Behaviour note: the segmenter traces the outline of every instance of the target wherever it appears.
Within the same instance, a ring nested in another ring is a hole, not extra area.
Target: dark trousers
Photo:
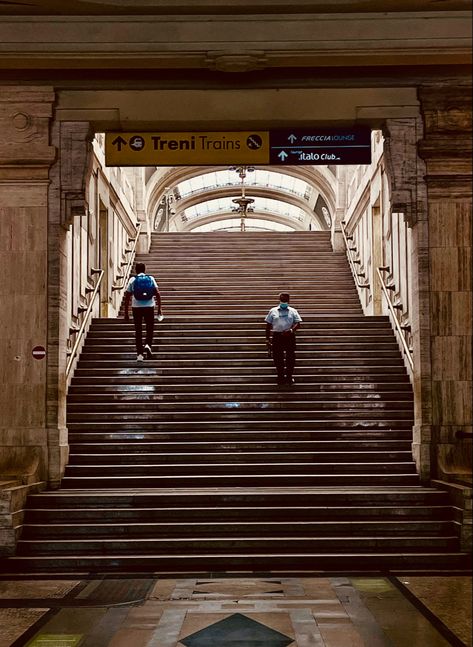
[[[278,379],[283,379],[285,376],[289,378],[293,376],[295,361],[296,335],[292,333],[288,334],[274,332],[272,338],[272,352],[273,360],[277,370]]]
[[[151,348],[153,340],[154,326],[154,307],[139,307],[137,308],[132,308],[133,318],[135,330],[136,349],[138,354],[143,354],[142,327],[143,320],[144,320],[146,329],[146,339],[145,344]]]

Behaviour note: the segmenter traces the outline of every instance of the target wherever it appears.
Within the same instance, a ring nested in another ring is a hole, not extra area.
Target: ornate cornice
[[[215,15],[107,16],[0,16],[0,69],[56,69],[120,69],[124,75],[127,69],[211,69],[231,73],[273,68],[316,67],[396,66],[467,65],[471,62],[470,12],[466,11],[422,12],[311,13],[307,14],[291,13],[290,8],[286,14],[269,12],[265,15],[219,15],[217,9]]]
[[[436,196],[467,197],[472,196],[472,86],[456,86],[436,85],[428,87],[420,87],[418,92],[424,124],[424,138],[418,143],[419,154],[425,161],[427,169],[426,178],[430,193],[435,192]]]
[[[93,159],[91,142],[94,134],[90,132],[90,125],[86,122],[64,122],[60,124],[59,137],[60,188],[61,210],[61,224],[68,229],[74,217],[86,215],[85,185],[87,175],[90,170]]]
[[[424,219],[426,215],[426,202],[424,192],[424,183],[425,167],[418,155],[418,143],[422,133],[422,125],[419,118],[412,119],[388,119],[384,126],[383,133],[385,138],[384,155],[387,171],[387,176],[390,182],[391,208],[393,212],[403,213],[408,226],[412,228],[419,219]]]

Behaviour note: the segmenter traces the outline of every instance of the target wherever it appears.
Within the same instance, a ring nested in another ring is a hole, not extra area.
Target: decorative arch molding
[[[239,216],[233,212],[224,210],[196,218],[186,222],[180,231],[185,232],[190,232],[198,226],[209,224],[223,220],[239,218]],[[303,231],[305,230],[303,222],[297,221],[289,221],[289,219],[279,215],[272,213],[260,211],[256,211],[246,217],[246,221],[250,224],[253,219],[263,220],[292,227],[293,227],[295,231]]]
[[[166,188],[200,175],[221,170],[222,166],[213,166],[197,167],[184,167],[170,168],[166,170],[159,168],[148,179],[146,191],[146,211],[149,220],[153,220],[166,189]],[[336,209],[338,180],[328,168],[311,166],[297,167],[256,166],[258,169],[279,172],[304,181],[311,185],[322,195],[332,214],[334,214]],[[279,195],[289,195],[282,191]]]

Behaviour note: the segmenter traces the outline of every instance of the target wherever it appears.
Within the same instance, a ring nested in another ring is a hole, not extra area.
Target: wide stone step
[[[386,330],[390,329],[390,323],[387,316],[372,316],[368,317],[362,315],[349,315],[340,317],[331,315],[323,317],[310,317],[304,319],[304,330],[319,329],[324,330],[333,327],[335,331],[341,329],[348,330],[354,329],[367,330],[382,328]],[[233,328],[250,328],[261,327],[261,318],[256,319],[251,315],[247,315],[245,311],[236,315],[233,310],[219,320],[202,313],[194,313],[194,317],[198,317],[199,326],[209,326],[215,329],[220,329],[219,323],[224,323]],[[122,319],[110,318],[92,318],[92,329],[99,329],[103,328],[112,329],[126,329],[133,330],[133,324]],[[195,318],[186,320],[181,318],[174,323],[167,320],[162,325],[167,325],[195,327]]]
[[[273,429],[252,431],[236,431],[232,429],[208,431],[185,430],[181,432],[174,430],[170,432],[148,431],[141,429],[137,431],[123,430],[117,425],[114,431],[101,431],[96,429],[94,425],[90,427],[81,423],[70,423],[69,428],[69,439],[71,444],[80,443],[107,443],[114,441],[121,443],[147,442],[158,443],[170,442],[175,443],[197,443],[208,442],[215,443],[254,442],[267,443],[271,441],[296,443],[303,442],[346,442],[355,443],[361,446],[367,442],[388,442],[409,441],[409,447],[412,442],[412,431],[406,425],[404,429],[390,429],[388,435],[385,429],[377,430],[344,429],[327,431],[322,429],[306,431],[291,430],[289,442],[287,431],[274,431]],[[386,440],[387,435],[391,440]]]
[[[339,392],[298,391],[289,399],[287,390],[282,391],[277,389],[251,393],[240,391],[237,398],[233,389],[229,388],[224,392],[199,385],[201,390],[196,393],[188,392],[178,392],[176,388],[173,390],[169,387],[164,391],[154,386],[138,385],[134,388],[128,384],[125,391],[119,391],[119,386],[115,385],[110,391],[105,387],[88,388],[79,392],[73,391],[69,397],[70,403],[77,405],[81,403],[114,405],[118,403],[135,403],[146,402],[169,403],[205,403],[209,406],[219,406],[221,402],[226,406],[248,406],[253,402],[264,403],[267,408],[277,406],[277,403],[289,401],[299,407],[302,402],[317,403],[323,403],[336,402],[345,404],[355,402],[400,402],[404,407],[406,402],[412,402],[412,395],[409,391],[401,392],[397,391],[387,392],[359,392],[355,391]],[[296,395],[297,401],[292,399]]]
[[[169,403],[188,402],[205,403],[209,406],[219,406],[219,402],[229,407],[231,403],[239,402],[242,406],[249,405],[253,402],[264,403],[269,406],[274,406],[276,402],[283,403],[295,402],[299,407],[301,402],[316,403],[323,403],[336,402],[343,403],[362,402],[377,403],[390,401],[403,403],[412,401],[412,394],[407,391],[371,391],[353,390],[340,391],[302,390],[276,389],[273,384],[271,389],[256,389],[252,392],[240,390],[237,397],[231,385],[224,389],[218,387],[199,385],[191,391],[181,391],[179,387],[166,385],[161,388],[155,386],[138,384],[134,387],[128,383],[121,391],[119,385],[96,388],[86,387],[82,388],[74,387],[69,398],[69,404],[78,404],[82,402],[114,404],[124,402],[158,402]]]
[[[180,474],[178,478],[180,488],[199,487],[210,488],[232,487],[269,487],[276,482],[282,487],[370,486],[411,486],[419,484],[419,479],[417,475],[412,473],[398,473],[380,474],[369,472],[365,474],[350,472],[324,474],[292,474],[272,472],[268,473],[266,467],[263,474],[208,474],[202,475],[198,470],[196,474]],[[168,488],[176,485],[176,474],[162,475],[150,475],[146,469],[146,475],[126,475],[127,469],[121,468],[118,476],[102,476],[104,467],[100,467],[97,474],[90,476],[65,476],[62,481],[62,486],[66,488],[90,489],[95,487],[116,489],[125,487],[130,488]]]
[[[144,440],[137,442],[133,439],[126,443],[108,441],[105,434],[100,442],[78,443],[73,442],[69,444],[71,455],[82,454],[94,455],[99,454],[112,454],[120,458],[122,454],[137,453],[181,452],[184,448],[188,454],[194,453],[233,452],[279,452],[283,453],[306,452],[329,452],[331,457],[335,452],[338,458],[344,452],[354,452],[361,453],[365,456],[365,460],[369,460],[374,456],[381,457],[384,452],[405,452],[410,460],[410,442],[406,440],[338,440],[329,441],[313,440],[304,441],[300,440],[281,440],[267,439],[236,442],[222,440],[218,442],[195,442],[182,440],[181,442],[151,442]]]
[[[277,305],[280,291],[289,292],[291,304],[298,309],[302,300],[308,302],[336,298],[340,296],[354,297],[358,294],[354,285],[348,285],[352,278],[348,273],[338,281],[327,281],[315,275],[311,281],[293,274],[275,283],[275,272],[271,272],[271,276],[264,276],[256,274],[241,275],[227,274],[221,270],[209,273],[204,276],[193,274],[176,276],[175,272],[171,272],[169,276],[163,276],[159,269],[154,273],[160,292],[168,298],[174,295],[183,295],[191,297],[196,295],[211,298],[217,293],[230,297],[233,293],[234,303],[240,304],[241,310],[255,298],[271,306]],[[322,283],[324,289],[316,289]]]
[[[157,393],[181,395],[200,393],[207,395],[219,393],[224,397],[231,397],[228,391],[241,393],[254,398],[261,397],[267,394],[280,397],[287,397],[274,385],[274,380],[263,382],[246,383],[222,382],[212,383],[211,379],[201,380],[197,383],[180,383],[176,378],[172,378],[172,383],[168,380],[157,379],[152,382],[141,383],[137,380],[116,381],[115,377],[109,379],[96,377],[80,377],[73,380],[68,394],[72,402],[75,397],[90,394],[100,395],[109,394]],[[325,395],[329,397],[376,397],[390,398],[402,394],[402,398],[412,399],[412,392],[409,382],[386,382],[382,383],[341,381],[334,383],[318,382],[314,381],[298,383],[297,390],[298,398],[312,397]]]
[[[267,367],[261,364],[266,360],[267,351],[263,343],[260,350],[251,351],[218,349],[218,354],[214,346],[199,351],[195,345],[194,350],[183,353],[181,347],[168,348],[159,346],[159,340],[155,340],[153,347],[156,356],[150,360],[146,360],[147,365],[159,367],[163,360],[179,361],[179,367],[185,367],[185,362],[212,363],[216,366],[231,362],[230,368],[247,364],[264,368],[272,367],[272,361],[267,362]],[[304,366],[319,365],[348,362],[352,365],[383,366],[385,360],[389,360],[389,364],[403,364],[398,350],[382,350],[373,355],[371,351],[322,351],[318,353],[319,357],[314,358],[315,352],[308,350],[301,350],[297,349],[297,363]],[[84,362],[91,361],[115,361],[132,362],[136,361],[136,352],[131,349],[123,349],[108,353],[86,347],[81,356]]]
[[[119,572],[138,572],[151,573],[155,572],[190,573],[224,572],[237,570],[241,573],[249,573],[267,571],[275,571],[292,573],[296,571],[310,572],[363,573],[376,573],[388,571],[395,573],[404,574],[408,571],[431,571],[449,573],[469,573],[471,566],[471,558],[469,553],[424,551],[416,552],[411,549],[401,550],[397,553],[383,552],[377,548],[373,553],[357,552],[349,547],[345,552],[338,553],[333,551],[322,553],[316,553],[310,549],[294,554],[287,552],[269,551],[266,547],[258,553],[237,552],[233,551],[229,554],[183,554],[163,555],[141,554],[102,556],[55,555],[44,557],[36,554],[31,557],[15,557],[0,565],[4,574],[32,572],[36,573]]]
[[[163,309],[167,315],[186,315],[192,318],[192,311],[199,309],[204,309],[207,317],[212,314],[219,315],[225,315],[229,309],[234,308],[234,300],[230,299],[220,302],[213,300],[203,303],[199,298],[192,302],[185,298],[179,299],[177,298],[167,301]],[[333,314],[355,314],[361,311],[361,307],[356,303],[347,303],[345,299],[341,298],[333,302],[320,302],[308,304],[304,307],[304,311],[299,307],[301,318],[308,315],[316,316],[320,314],[328,313]],[[268,310],[275,305],[271,302],[259,303],[252,302],[245,306],[245,312],[247,316],[251,316],[263,322]]]
[[[178,370],[174,372],[171,368],[161,369],[140,368],[136,363],[129,367],[104,367],[93,370],[77,369],[71,383],[75,387],[88,389],[88,385],[144,386],[155,385],[160,388],[193,390],[201,386],[224,389],[229,385],[236,390],[266,390],[277,391],[274,379],[274,369],[257,375],[249,374],[239,366],[234,373],[217,373],[210,370],[182,372]],[[358,388],[376,390],[380,389],[401,388],[411,389],[410,382],[402,367],[386,367],[385,373],[372,367],[368,373],[353,366],[344,374],[336,373],[334,367],[325,368],[320,367],[311,369],[298,367],[297,392],[337,388],[350,390]]]
[[[226,327],[218,324],[213,328],[200,324],[191,326],[177,323],[171,324],[160,323],[155,326],[155,332],[164,338],[169,339],[174,343],[178,343],[183,340],[209,339],[220,338],[231,340],[240,343],[255,342],[265,337],[263,321],[259,321],[253,328],[241,329]],[[380,327],[367,330],[346,329],[342,331],[317,329],[308,330],[305,326],[297,332],[297,339],[302,343],[322,343],[335,345],[340,344],[353,343],[355,346],[360,343],[381,343],[394,341],[388,330]],[[109,342],[120,343],[124,340],[134,341],[134,330],[123,320],[123,324],[114,329],[94,326],[90,331],[86,341],[96,343],[101,340],[105,343]]]
[[[226,476],[232,475],[241,476],[269,474],[285,475],[318,476],[328,474],[387,474],[408,474],[415,473],[415,466],[410,455],[396,462],[395,458],[381,462],[364,459],[364,454],[357,457],[347,457],[345,461],[341,458],[335,462],[331,456],[324,457],[316,462],[316,457],[295,455],[239,455],[223,454],[217,455],[180,454],[134,455],[127,454],[122,457],[102,454],[81,457],[66,467],[65,477],[86,477],[94,475],[106,477],[124,474],[128,476],[162,476],[173,475],[180,478],[187,475]]]
[[[233,360],[230,366],[227,360],[214,359],[202,361],[198,367],[192,360],[181,359],[177,362],[169,359],[163,359],[160,354],[159,360],[156,359],[138,363],[135,357],[131,360],[103,360],[96,362],[83,360],[76,372],[79,375],[89,374],[93,376],[110,374],[151,376],[152,375],[181,376],[187,379],[196,376],[236,376],[241,375],[250,380],[260,378],[268,381],[268,376],[275,377],[275,371],[271,360],[262,366],[261,359]],[[380,364],[377,360],[372,358],[344,360],[339,358],[331,360],[298,359],[297,364],[297,379],[307,377],[309,382],[313,375],[344,375],[348,376],[361,375],[371,380],[381,374],[405,375],[405,368],[400,358],[393,358],[387,359]]]
[[[179,421],[169,420],[164,423],[147,420],[136,421],[133,415],[130,421],[125,421],[120,417],[115,422],[102,415],[100,420],[96,418],[92,422],[85,420],[68,420],[68,427],[71,432],[88,430],[94,433],[105,432],[137,433],[142,434],[148,431],[173,433],[178,432],[214,432],[221,433],[230,431],[236,435],[240,432],[259,433],[263,431],[269,431],[274,434],[276,426],[273,420],[269,421],[258,418],[251,420],[233,420],[229,429],[228,423],[217,420],[202,421],[198,420]],[[349,432],[361,434],[366,438],[374,432],[386,436],[386,431],[393,432],[397,435],[399,430],[406,432],[412,437],[412,421],[404,419],[388,419],[384,416],[379,419],[327,419],[312,419],[286,423],[283,433],[288,434],[301,430],[311,432],[319,432],[335,430],[338,434]]]
[[[242,292],[238,289],[233,292],[226,292],[212,281],[212,287],[200,284],[200,288],[196,286],[194,290],[185,279],[181,286],[175,283],[167,286],[160,280],[159,287],[161,296],[166,298],[166,303],[182,302],[191,305],[204,303],[206,308],[209,304],[231,303],[239,309],[247,309],[247,307],[272,307],[277,304],[277,297],[268,295],[267,290],[255,291],[245,296],[245,300],[242,301]],[[333,286],[333,290],[324,294],[308,294],[298,297],[294,296],[294,290],[291,296],[291,303],[299,310],[316,305],[326,305],[344,303],[352,305],[359,305],[359,300],[356,290],[343,289]]]
[[[28,555],[74,555],[78,556],[101,555],[135,555],[160,554],[189,555],[205,553],[210,554],[225,554],[242,551],[248,554],[272,553],[287,554],[298,551],[304,553],[329,550],[334,553],[346,552],[354,549],[362,553],[371,553],[377,550],[381,552],[394,552],[405,550],[424,553],[441,552],[450,552],[458,549],[458,540],[456,536],[404,537],[320,537],[315,536],[299,537],[237,537],[199,538],[145,539],[135,538],[128,540],[95,538],[90,540],[19,540],[17,554],[21,556]]]
[[[252,469],[252,463],[258,464],[259,470],[264,463],[281,470],[283,465],[299,469],[305,463],[319,473],[331,468],[336,469],[349,468],[357,471],[371,468],[378,472],[392,470],[409,471],[413,465],[411,451],[332,452],[308,452],[286,449],[284,454],[261,448],[257,453],[246,450],[225,452],[221,449],[208,453],[195,451],[191,452],[182,451],[133,451],[133,447],[128,446],[120,453],[112,452],[113,447],[108,447],[108,451],[82,453],[71,449],[70,461],[71,465],[65,469],[75,470],[76,467],[101,465],[112,466],[127,465],[127,474],[130,466],[144,465],[159,468],[163,466],[188,466],[193,469],[201,467],[208,473],[207,466],[213,467],[220,464],[233,466],[238,465],[245,469]],[[336,463],[334,468],[334,458]]]
[[[310,410],[307,406],[301,410],[296,407],[292,408],[290,402],[286,408],[282,403],[280,408],[266,409],[259,407],[234,407],[222,410],[209,410],[205,408],[194,408],[178,410],[160,404],[159,411],[157,406],[148,407],[145,402],[131,412],[129,407],[120,412],[115,405],[112,411],[106,406],[99,410],[100,405],[89,406],[87,412],[81,407],[76,411],[72,409],[73,404],[68,412],[68,422],[91,422],[95,423],[110,422],[171,423],[193,423],[197,418],[199,422],[234,424],[269,424],[273,426],[280,424],[283,411],[291,411],[291,420],[294,424],[299,421],[307,423],[313,428],[313,423],[334,421],[338,423],[342,421],[355,423],[375,421],[383,422],[387,415],[392,419],[407,422],[412,422],[412,415],[411,406],[403,410],[396,407],[389,407],[384,403],[376,409],[363,407],[355,408],[353,403],[344,407],[337,408],[331,403],[329,408],[314,405]],[[316,420],[311,420],[312,415]]]
[[[222,337],[218,338],[207,338],[201,337],[176,339],[162,336],[158,332],[153,342],[153,349],[159,349],[159,353],[187,353],[204,352],[208,354],[221,353],[227,354],[232,353],[267,353],[266,343],[264,338],[252,341]],[[379,340],[368,343],[352,343],[346,342],[330,343],[318,342],[307,339],[297,339],[297,354],[302,356],[306,353],[317,355],[323,354],[331,357],[343,354],[348,357],[377,355],[388,356],[394,356],[399,350],[396,342]],[[124,340],[89,340],[84,348],[83,354],[100,353],[107,353],[112,356],[126,352],[135,351],[134,339],[128,338]]]
[[[34,539],[55,541],[64,539],[71,540],[96,538],[117,540],[121,538],[197,538],[206,537],[212,540],[217,537],[330,537],[342,538],[353,537],[366,537],[371,540],[375,537],[402,537],[406,538],[439,536],[444,537],[458,537],[457,525],[447,520],[422,521],[400,520],[390,521],[381,520],[345,521],[249,521],[245,519],[238,521],[220,521],[204,522],[190,521],[166,523],[152,522],[142,520],[134,523],[126,522],[118,523],[116,519],[111,523],[81,523],[75,520],[73,511],[69,511],[71,516],[66,523],[45,523],[34,524],[27,522],[23,527],[22,540]]]
[[[123,488],[106,492],[96,486],[86,490],[68,490],[64,488],[32,495],[28,499],[28,509],[51,507],[58,509],[62,507],[77,508],[114,507],[122,510],[165,506],[175,508],[182,507],[186,509],[202,508],[209,509],[240,506],[257,508],[271,506],[278,509],[296,510],[304,510],[309,506],[340,507],[347,510],[357,506],[369,506],[373,509],[388,506],[446,506],[449,500],[447,492],[433,488],[422,487],[417,484],[413,487],[375,487],[371,484],[367,487],[339,487],[292,488],[288,490],[274,485],[264,488],[239,488],[231,486],[219,489],[186,488],[150,489],[131,491]]]
[[[327,529],[332,522],[339,527],[349,525],[346,534],[355,533],[357,528],[351,528],[352,524],[363,526],[367,521],[372,528],[371,533],[376,534],[376,527],[382,533],[384,524],[389,523],[395,528],[402,527],[407,523],[446,523],[448,530],[446,534],[455,534],[452,519],[452,507],[447,505],[423,505],[411,506],[394,503],[390,506],[377,505],[335,506],[275,507],[263,506],[253,507],[249,504],[243,507],[224,506],[216,505],[212,507],[161,507],[147,508],[125,507],[100,507],[99,501],[95,506],[78,508],[59,507],[28,509],[26,513],[27,524],[36,524],[29,532],[36,535],[36,530],[40,525],[47,533],[49,524],[102,524],[106,518],[119,534],[123,523],[142,524],[144,519],[148,523],[178,523],[184,532],[189,523],[200,523],[204,517],[207,523],[229,524],[234,523],[245,526],[250,523],[273,523],[289,524],[305,522],[325,524]],[[58,507],[63,502],[56,500],[50,504]]]
[[[89,366],[76,369],[72,382],[84,383],[85,379],[96,380],[116,380],[117,384],[129,379],[132,385],[141,379],[143,384],[165,383],[170,384],[185,384],[191,380],[194,384],[214,382],[225,383],[270,384],[274,387],[274,367],[269,365],[259,369],[257,375],[251,367],[237,366],[232,369],[227,367],[208,368],[180,367],[168,361],[152,368],[149,364],[140,365],[136,361],[125,365],[120,362],[112,362],[113,366],[108,366],[102,361],[97,368],[93,363]],[[297,364],[297,392],[301,382],[307,385],[337,382],[351,384],[389,384],[402,381],[410,383],[404,368],[401,364],[378,366],[370,366],[368,370],[362,366],[348,366],[343,369],[337,365],[327,366],[301,366]]]

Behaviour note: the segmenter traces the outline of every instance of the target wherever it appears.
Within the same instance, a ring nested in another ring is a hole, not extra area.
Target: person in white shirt
[[[129,282],[125,293],[124,310],[124,316],[125,320],[129,319],[128,313],[130,300],[132,300],[132,310],[135,330],[135,334],[137,357],[137,361],[141,362],[145,358],[152,359],[152,346],[154,330],[154,309],[156,304],[158,308],[158,318],[161,314],[161,298],[158,286],[153,276],[145,274],[145,265],[142,263],[136,263],[136,276],[131,278]],[[142,324],[144,320],[146,331],[146,338],[145,345],[143,345],[142,334]]]
[[[300,326],[302,320],[296,309],[289,306],[290,295],[282,292],[279,296],[279,306],[271,308],[265,320],[266,324],[266,344],[271,348],[273,360],[277,371],[277,380],[278,384],[294,384],[293,374],[295,365],[296,331]]]

